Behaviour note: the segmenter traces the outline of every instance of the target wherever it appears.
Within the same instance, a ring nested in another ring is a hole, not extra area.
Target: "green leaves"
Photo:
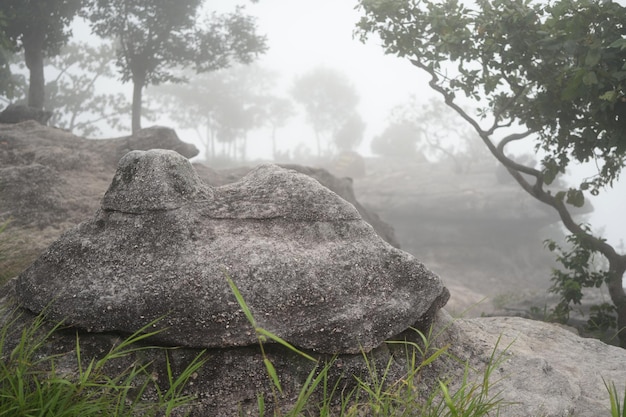
[[[211,19],[200,20],[198,15],[202,1],[198,0],[179,0],[175,1],[151,0],[91,0],[89,10],[84,14],[90,19],[93,32],[104,38],[115,39],[119,42],[117,62],[122,81],[132,81],[134,85],[133,108],[133,132],[140,127],[141,105],[141,92],[146,85],[157,85],[164,82],[181,82],[186,81],[176,75],[178,69],[192,67],[197,72],[206,72],[228,67],[235,62],[249,63],[266,49],[265,37],[256,34],[256,25],[254,19],[243,14],[243,9],[238,7],[234,13],[221,15],[213,14]]]
[[[615,3],[587,0],[576,2],[564,0],[549,4],[510,0],[477,1],[474,7],[453,0],[437,1],[386,0],[370,1],[361,0],[359,8],[365,13],[359,25],[362,39],[373,33],[379,34],[387,51],[412,60],[437,78],[436,87],[451,97],[465,96],[473,100],[487,114],[499,121],[521,125],[537,132],[538,142],[551,158],[568,162],[548,171],[546,182],[551,183],[573,158],[582,161],[601,155],[609,166],[620,166],[626,154],[626,148],[608,140],[624,129],[615,124],[617,116],[612,106],[619,97],[615,94],[626,89],[626,41],[620,28],[626,26],[625,8]],[[599,188],[617,178],[618,170],[605,170],[597,182]],[[509,100],[499,100],[498,96],[508,96]]]
[[[561,201],[565,201],[566,203],[571,205],[575,207],[581,207],[585,204],[585,199],[584,195],[582,191],[578,189],[571,188],[567,191],[560,191],[556,193],[555,198]]]
[[[591,49],[590,49],[585,58],[585,65],[589,67],[593,67],[600,63],[600,62],[602,55],[602,51],[599,47],[595,47]]]
[[[466,7],[455,0],[379,0],[374,7],[370,1],[361,0],[360,9],[365,13],[360,25],[363,39],[369,33],[379,33],[386,51],[410,59],[412,63],[430,76],[430,87],[442,96],[448,106],[463,116],[483,140],[493,155],[501,161],[507,159],[504,148],[512,141],[534,136],[536,150],[542,154],[543,168],[540,172],[529,166],[509,164],[508,168],[518,174],[516,179],[529,194],[554,208],[573,235],[571,251],[561,251],[555,243],[550,245],[565,268],[566,272],[556,271],[553,276],[554,290],[561,295],[562,301],[557,307],[559,316],[566,317],[572,303],[580,302],[582,288],[601,284],[609,279],[621,280],[625,258],[617,254],[612,247],[575,222],[564,204],[580,208],[585,202],[584,191],[594,195],[617,179],[626,164],[626,66],[626,8],[615,2],[595,0],[558,0],[551,2],[524,0],[477,0]],[[598,168],[597,174],[585,181],[580,188],[570,188],[553,194],[544,185],[559,185],[558,179],[572,164],[594,162]],[[595,251],[605,254],[618,274],[611,276],[602,271],[593,271],[591,264]],[[470,99],[479,110],[475,118],[463,110],[457,98],[463,96]],[[497,132],[506,132],[508,138],[496,145]],[[623,304],[623,294],[614,295],[613,303]],[[519,133],[509,134],[510,130],[519,128]],[[626,346],[626,337],[621,337],[621,344]]]

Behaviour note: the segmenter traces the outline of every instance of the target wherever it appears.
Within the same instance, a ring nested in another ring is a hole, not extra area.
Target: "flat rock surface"
[[[450,352],[462,361],[467,361],[474,370],[473,376],[479,381],[491,360],[493,365],[490,377],[492,394],[500,393],[500,399],[508,405],[501,410],[499,416],[510,417],[542,416],[547,417],[593,417],[610,415],[609,395],[603,381],[616,384],[618,395],[623,397],[626,387],[626,350],[606,344],[596,339],[579,337],[572,329],[553,324],[514,317],[498,317],[452,320],[442,311],[437,320],[438,331],[442,331],[438,344],[443,345],[450,344]],[[458,383],[462,378],[461,368],[457,368],[452,379]]]

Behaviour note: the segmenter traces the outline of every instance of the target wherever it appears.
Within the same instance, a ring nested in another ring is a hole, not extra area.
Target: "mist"
[[[555,257],[544,248],[544,239],[564,240],[564,232],[555,214],[523,192],[460,118],[456,117],[429,88],[427,77],[407,61],[386,54],[375,40],[362,44],[352,33],[360,16],[353,3],[333,0],[302,0],[297,2],[266,0],[255,3],[244,2],[248,14],[256,17],[259,31],[267,37],[269,50],[248,67],[238,66],[202,75],[187,74],[190,83],[147,87],[143,126],[162,125],[174,127],[181,139],[197,146],[201,153],[193,160],[215,169],[230,169],[267,162],[292,163],[326,169],[339,178],[349,177],[357,199],[393,227],[400,247],[416,256],[443,279],[452,291],[451,308],[462,314],[494,313],[500,311],[527,311],[533,307],[542,308],[552,301],[546,294]],[[626,199],[626,184],[623,180],[596,197],[591,197],[576,219],[588,223],[611,244],[623,249],[626,224],[622,220]],[[307,102],[294,93],[299,82],[311,75],[316,83],[312,91],[331,84],[333,109],[325,120],[313,120],[318,112],[307,112]],[[129,100],[133,87],[111,77],[97,81],[98,89],[120,92]],[[594,172],[591,164],[569,172],[565,179],[574,184]],[[84,22],[75,23],[75,38],[97,42]],[[117,130],[105,125],[95,137],[120,136],[128,126],[120,121]],[[223,0],[211,2],[209,11],[230,12],[238,4]],[[535,154],[532,146],[515,148],[514,154],[526,163]],[[191,109],[191,100],[201,106],[210,104],[211,118],[203,121],[200,106],[196,114]],[[274,119],[278,112],[270,103],[287,107],[284,120]],[[351,93],[356,99],[338,106]],[[346,94],[337,93],[345,87]]]

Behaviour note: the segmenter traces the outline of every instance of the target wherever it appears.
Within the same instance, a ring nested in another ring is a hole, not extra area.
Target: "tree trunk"
[[[505,155],[504,148],[511,142],[523,139],[532,134],[532,129],[522,133],[510,134],[499,142],[496,147],[491,139],[493,131],[500,126],[495,123],[491,130],[486,131],[454,101],[454,96],[438,84],[439,79],[436,72],[422,63],[418,60],[410,60],[414,65],[428,73],[431,77],[429,84],[431,88],[441,94],[446,104],[450,107],[473,127],[494,157],[504,165],[519,185],[530,195],[539,201],[555,209],[564,225],[572,234],[580,236],[591,249],[604,255],[609,262],[609,278],[606,284],[617,313],[617,329],[621,348],[626,348],[626,293],[623,281],[626,270],[626,255],[619,255],[612,246],[604,240],[596,238],[574,221],[564,202],[542,188],[545,184],[543,172],[533,168],[519,164]],[[532,185],[528,177],[534,177],[535,181]]]
[[[211,131],[208,121],[206,127],[205,160],[208,162],[213,160],[215,155],[214,143],[212,135],[212,129]]]
[[[247,155],[247,133],[242,133],[241,142],[240,154],[241,158],[242,161],[246,161]]]
[[[45,34],[42,32],[35,32],[24,35],[23,42],[25,61],[26,66],[29,70],[30,74],[28,96],[28,105],[40,109],[44,109],[45,97],[45,83],[44,70],[43,45]]]
[[[133,78],[133,88],[132,111],[132,133],[135,133],[141,129],[142,98],[142,91],[146,80],[138,78]]]
[[[616,308],[617,318],[617,327],[619,343],[622,348],[626,348],[626,293],[623,286],[623,278],[626,271],[626,264],[622,256],[615,259],[609,259],[609,269],[610,279],[607,285],[611,299]]]

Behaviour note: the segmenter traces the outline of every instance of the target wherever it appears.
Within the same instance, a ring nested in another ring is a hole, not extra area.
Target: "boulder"
[[[220,340],[205,352],[206,363],[197,373],[184,393],[198,397],[190,416],[218,415],[223,416],[257,415],[257,395],[265,395],[270,415],[272,387],[256,339],[225,282],[224,271],[237,283],[259,324],[294,343],[319,352],[353,352],[350,335],[366,342],[369,355],[345,353],[334,356],[327,387],[337,386],[337,392],[351,392],[357,378],[367,382],[373,367],[392,385],[405,377],[411,358],[401,344],[376,343],[377,338],[389,334],[415,341],[414,331],[398,332],[395,322],[408,316],[424,329],[432,322],[432,348],[445,348],[449,353],[422,370],[418,387],[427,395],[443,379],[449,381],[451,394],[466,380],[480,383],[487,370],[490,377],[490,395],[504,400],[498,416],[590,417],[609,413],[609,397],[603,382],[615,383],[619,394],[626,390],[626,350],[581,337],[565,327],[518,318],[453,319],[440,307],[447,294],[440,281],[410,256],[375,238],[372,228],[360,220],[356,209],[310,177],[273,165],[258,166],[238,181],[219,187],[205,186],[185,159],[166,151],[133,152],[124,157],[97,214],[59,239],[27,272],[0,288],[0,306],[11,309],[21,305],[30,308],[14,319],[0,309],[0,322],[19,329],[32,324],[37,312],[50,305],[47,318],[69,317],[65,324],[76,326],[57,333],[40,352],[57,355],[57,373],[76,373],[76,338],[78,333],[83,360],[98,358],[152,314],[165,313],[166,337],[147,342],[181,346],[177,341],[195,341],[167,353],[153,350],[130,354],[109,367],[114,372],[137,363],[151,363],[151,379],[167,385],[168,368],[176,374],[199,353],[207,340]],[[294,402],[314,364],[279,344],[266,344],[265,353],[282,379],[284,409]],[[431,290],[432,305],[425,314],[413,316],[414,291],[425,291],[414,286],[416,270]],[[222,312],[207,316],[205,301],[219,299]],[[201,262],[215,258],[221,249],[223,269],[211,268]],[[322,264],[340,266],[333,275],[323,273]],[[9,350],[20,342],[19,336],[4,340]],[[360,253],[365,258],[356,263],[345,258]],[[380,268],[372,258],[384,257],[389,261]],[[323,362],[332,356],[311,352]],[[273,258],[281,259],[282,264],[273,268]],[[214,334],[210,339],[196,333]],[[48,322],[40,331],[49,332]],[[318,306],[333,312],[317,311]],[[200,250],[201,241],[209,242]]]
[[[163,389],[168,387],[170,375],[178,376],[194,358],[199,357],[205,362],[201,368],[194,374],[182,393],[196,398],[192,409],[175,409],[171,417],[198,417],[215,416],[226,417],[259,416],[258,397],[265,398],[265,415],[275,415],[273,411],[278,407],[284,411],[292,408],[300,391],[305,385],[310,372],[317,366],[329,365],[327,387],[337,387],[335,400],[344,392],[350,392],[357,387],[356,377],[365,382],[371,379],[371,372],[385,373],[389,381],[399,381],[406,373],[402,356],[395,360],[385,344],[372,350],[364,361],[364,355],[326,355],[309,352],[319,363],[313,362],[301,355],[279,344],[266,344],[262,352],[259,346],[247,346],[225,349],[205,349],[182,347],[171,349],[158,349],[152,341],[135,343],[131,348],[144,348],[111,361],[104,369],[113,378],[120,370],[145,365],[150,373],[150,379]],[[122,340],[123,335],[115,332],[101,333],[81,332],[71,328],[55,332],[37,351],[38,357],[54,355],[56,375],[77,375],[76,343],[78,338],[84,370],[91,361],[100,359]],[[23,329],[31,329],[38,317],[24,309],[14,310],[17,303],[15,295],[15,278],[0,288],[0,306],[8,309],[0,309],[0,326],[9,323],[9,335],[4,342],[5,352],[9,352],[20,343],[20,334]],[[275,387],[267,373],[264,359],[269,360],[280,378],[283,392],[276,405]],[[51,332],[53,322],[44,321],[37,336],[42,336]],[[314,413],[316,401],[321,400],[322,393],[319,389],[312,393],[310,400]],[[150,386],[141,397],[148,400],[155,400],[156,394]]]
[[[153,127],[141,130],[134,135],[110,139],[87,139],[76,136],[64,130],[43,126],[33,121],[14,124],[0,124],[0,224],[10,219],[9,227],[0,237],[0,246],[4,253],[11,253],[10,259],[0,259],[0,280],[17,275],[66,230],[89,218],[100,206],[100,201],[115,173],[119,159],[129,151],[156,148],[174,150],[189,158],[197,154],[197,149],[192,145],[181,141],[173,130],[161,127]],[[371,223],[380,234],[393,245],[397,245],[392,229],[371,212],[359,205],[354,196],[351,182],[331,176],[327,171],[299,166],[292,167],[313,177],[353,204],[365,220]],[[250,168],[236,170],[216,171],[205,165],[195,163],[195,167],[202,180],[212,185],[222,185],[239,180]]]
[[[172,150],[188,158],[192,158],[198,155],[198,149],[193,145],[180,140],[173,129],[159,126],[144,128],[132,135],[118,138],[112,140],[104,141],[99,140],[97,143],[101,145],[103,149],[103,154],[107,156],[107,161],[114,167],[116,167],[120,158],[130,151],[135,150],[164,149]]]
[[[607,345],[597,340],[581,338],[570,329],[552,324],[519,318],[504,317],[453,319],[442,309],[435,315],[431,349],[444,348],[449,352],[422,370],[417,389],[425,396],[442,380],[448,381],[450,393],[454,394],[464,380],[481,386],[485,372],[489,369],[489,398],[502,400],[501,407],[497,414],[502,417],[540,416],[545,417],[593,417],[610,414],[609,395],[603,383],[615,383],[618,394],[626,391],[626,350]],[[249,346],[232,349],[210,349],[205,356],[206,362],[193,378],[184,393],[198,397],[190,417],[258,415],[257,396],[264,395],[267,402],[266,415],[272,415],[271,383],[263,364],[263,357],[258,347]],[[373,349],[363,362],[363,355],[337,355],[330,368],[328,386],[338,386],[338,392],[349,392],[354,386],[355,377],[367,382],[372,365],[385,374],[390,385],[406,377],[409,358],[403,345],[391,344]],[[284,395],[281,405],[285,411],[291,406],[314,364],[280,345],[265,346],[266,354],[273,364],[282,382]],[[160,384],[167,384],[168,365],[175,375],[202,350],[192,348],[169,349],[166,363],[163,352],[150,350],[119,359],[109,368],[115,371],[139,363],[151,362],[151,377]],[[66,331],[58,334],[42,347],[40,354],[56,354],[58,374],[74,374],[76,370],[76,332]],[[118,333],[84,333],[80,334],[81,355],[87,363],[93,358],[99,358],[121,340]],[[4,315],[0,308],[0,324],[9,321],[18,329],[32,325],[35,316],[24,310],[18,317]],[[0,289],[0,306],[14,308],[16,301],[14,279]],[[19,337],[5,340],[5,347],[10,350],[20,341]],[[334,359],[328,356],[319,356],[321,363]],[[49,324],[44,323],[42,333],[50,331]],[[318,398],[316,393],[310,397],[313,405]]]
[[[340,151],[340,152],[330,160],[326,167],[333,175],[343,178],[347,177],[352,179],[365,177],[366,173],[366,165],[364,157],[357,152],[353,151],[344,151]]]
[[[218,348],[255,345],[258,341],[235,299],[225,277],[230,276],[239,287],[260,325],[300,348],[331,354],[356,354],[373,349],[412,326],[427,330],[436,311],[444,305],[450,295],[439,279],[412,256],[384,242],[349,203],[311,177],[270,164],[256,167],[238,182],[214,188],[203,183],[187,159],[171,150],[132,151],[122,158],[116,174],[95,216],[62,236],[17,279],[17,296],[22,306],[36,313],[45,310],[48,317],[88,331],[132,333],[162,316],[165,328],[157,337],[160,343],[180,346]]]

